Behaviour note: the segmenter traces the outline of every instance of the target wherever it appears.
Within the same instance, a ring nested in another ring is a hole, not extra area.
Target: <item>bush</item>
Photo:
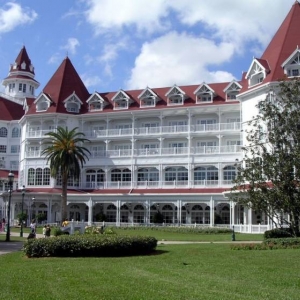
[[[130,227],[113,227],[111,228],[116,228],[118,230],[122,230],[126,231],[127,230],[141,230],[141,227],[143,230],[154,231],[170,232],[179,233],[184,233],[205,234],[232,234],[232,229],[227,228],[223,228],[213,227],[215,228],[209,227],[188,227],[168,226],[152,226],[150,227],[132,226]]]
[[[278,239],[280,238],[276,238],[272,239],[268,239],[263,242],[258,244],[250,243],[237,244],[233,244],[229,247],[233,250],[265,250],[286,249],[300,249],[300,238],[284,238]]]
[[[271,230],[265,231],[264,235],[264,239],[282,238],[291,237],[292,237],[291,233],[287,230],[289,229],[276,228]]]
[[[54,228],[53,229],[53,235],[56,237],[62,235],[67,235],[70,233],[67,231],[62,230],[60,227],[56,227]]]
[[[61,235],[61,236],[44,239],[36,239],[28,240],[24,245],[23,250],[28,257],[83,257],[126,256],[148,254],[154,251],[157,245],[157,240],[152,237],[137,237],[119,236],[113,235],[109,236],[101,235]]]

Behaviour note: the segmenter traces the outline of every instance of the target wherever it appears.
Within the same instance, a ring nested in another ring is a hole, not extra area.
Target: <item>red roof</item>
[[[300,43],[300,4],[297,0],[293,5],[291,9],[262,55],[260,59],[256,60],[266,69],[267,73],[266,77],[261,84],[263,84],[284,79],[285,76],[283,68],[281,66],[284,61],[295,51]],[[246,85],[244,84],[241,92],[245,91],[253,87],[248,88],[248,84]],[[260,85],[255,85],[256,87]]]
[[[0,120],[9,121],[16,120],[20,120],[24,114],[23,106],[22,105],[11,101],[0,96]]]
[[[199,195],[204,194],[221,194],[229,189],[223,188],[203,188],[187,189],[179,188],[177,189],[119,189],[106,189],[88,190],[84,190],[68,189],[68,194],[78,195],[82,194],[85,195],[89,194],[94,195],[113,195],[117,194],[128,195],[142,195],[140,194],[149,195],[157,195],[161,194],[168,195],[181,194],[179,195],[185,194],[183,195],[195,194]],[[44,193],[57,194],[61,194],[62,190],[58,188],[27,188],[25,192],[32,193]]]
[[[25,46],[24,45],[20,52],[15,61],[15,64],[11,65],[10,72],[20,71],[27,72],[34,74],[34,69],[33,67],[30,71],[31,61],[27,53]],[[25,69],[23,69],[22,70],[21,65],[24,61],[26,65]],[[14,67],[16,63],[16,68],[14,68]]]
[[[57,70],[49,81],[44,88],[43,91],[53,102],[47,111],[47,113],[67,113],[66,109],[64,106],[63,101],[74,93],[77,95],[84,105],[82,106],[81,113],[85,113],[87,110],[86,100],[88,99],[90,95],[87,89],[78,74],[73,65],[68,57],[66,57],[61,64]],[[32,105],[28,112],[28,114],[36,113],[36,109],[34,105]]]
[[[271,70],[270,75],[266,77],[267,82],[283,79],[284,75],[283,70],[281,66],[284,61],[295,51],[298,45],[300,45],[300,4],[297,0],[293,5],[290,11],[276,33],[268,46],[263,54],[261,58],[265,60],[269,63]]]

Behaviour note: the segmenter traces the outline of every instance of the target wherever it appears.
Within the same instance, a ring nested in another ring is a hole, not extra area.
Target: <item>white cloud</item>
[[[73,38],[68,38],[66,45],[62,46],[61,48],[66,50],[70,53],[72,54],[76,54],[76,48],[81,45],[80,44],[78,40],[79,39]]]
[[[111,77],[113,76],[112,71],[112,67],[114,62],[118,57],[118,52],[123,49],[127,48],[127,43],[126,38],[124,38],[114,43],[109,43],[105,44],[102,53],[97,59],[97,61],[104,64],[104,73],[109,76]]]
[[[0,34],[3,33],[9,32],[13,30],[17,27],[28,23],[32,23],[37,17],[37,13],[33,10],[26,8],[22,8],[19,4],[12,2],[8,2],[2,7],[4,8],[0,8]]]
[[[234,76],[228,72],[220,71],[209,71],[209,66],[216,66],[230,60],[234,52],[234,46],[229,43],[215,43],[207,39],[194,37],[185,33],[181,34],[175,32],[171,32],[148,43],[144,44],[139,55],[136,59],[134,68],[132,69],[130,78],[126,84],[128,89],[143,88],[147,86],[153,87],[170,86],[177,84],[181,85],[188,84],[194,84],[205,81],[208,82],[219,82],[232,80]]]
[[[58,53],[54,53],[48,60],[48,64],[57,64],[61,62],[62,58],[60,54]]]
[[[86,12],[87,21],[94,26],[94,29],[97,34],[104,32],[116,32],[116,29],[122,29],[126,27],[133,26],[140,32],[146,32],[150,33],[158,30],[162,30],[168,27],[168,22],[163,19],[168,13],[168,9],[167,0],[152,0],[147,2],[139,0],[123,1],[125,0],[88,0],[87,3],[88,8]]]
[[[169,1],[172,8],[178,12],[178,18],[182,24],[192,26],[200,22],[206,25],[212,35],[226,41],[235,42],[237,49],[243,48],[245,42],[256,40],[264,47],[274,33],[274,29],[278,27],[283,20],[282,17],[286,15],[290,8],[294,0],[281,1],[267,0],[262,1],[258,0],[244,1],[228,0],[224,1],[222,0],[206,1],[192,0],[188,1],[184,0]],[[291,5],[287,4],[289,1]]]
[[[82,80],[87,88],[94,87],[96,87],[97,88],[102,82],[101,78],[98,76],[93,76],[89,75],[86,73],[82,74],[80,76]]]

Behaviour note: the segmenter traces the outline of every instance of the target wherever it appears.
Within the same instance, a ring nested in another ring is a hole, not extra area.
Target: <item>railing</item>
[[[169,181],[133,181],[135,182],[127,181],[115,181],[93,182],[87,182],[82,184],[82,188],[91,189],[142,189],[146,188],[147,189],[178,188],[182,188],[217,187],[228,187],[233,185],[231,180],[197,180],[193,181],[185,180],[173,180]]]
[[[227,153],[228,154],[237,153],[241,153],[241,146],[238,145],[234,146],[224,146],[202,147],[190,147],[192,148],[184,147],[176,147],[145,149],[127,149],[109,150],[91,151],[90,159],[105,158],[130,157],[134,156],[138,157],[149,156],[162,156],[169,155],[167,156],[188,155],[196,155],[223,154]],[[33,151],[26,151],[25,154],[26,158],[37,158],[41,157],[42,151],[40,150]]]
[[[233,123],[220,123],[212,124],[186,125],[167,126],[147,127],[130,128],[116,129],[107,129],[101,130],[85,131],[84,133],[87,138],[97,138],[115,136],[121,136],[144,135],[172,134],[192,132],[209,132],[232,131],[239,131],[241,128],[241,122],[235,122]],[[50,130],[35,130],[34,128],[28,130],[25,137],[29,138],[35,138],[44,137]],[[54,132],[57,130],[51,130]]]

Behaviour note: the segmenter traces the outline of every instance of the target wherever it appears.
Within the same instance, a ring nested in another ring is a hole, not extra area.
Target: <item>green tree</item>
[[[44,144],[48,146],[43,150],[42,154],[46,156],[47,163],[50,163],[50,171],[51,177],[56,179],[60,174],[62,183],[62,193],[61,214],[62,220],[67,220],[67,185],[69,176],[79,180],[81,169],[88,158],[89,150],[82,145],[87,142],[91,142],[88,139],[84,138],[84,133],[79,132],[77,127],[69,131],[68,128],[58,127],[56,132],[50,132],[45,135],[49,136],[44,140]]]
[[[293,80],[291,81],[282,81],[270,91],[265,99],[257,104],[258,111],[258,115],[248,122],[247,141],[244,151],[244,157],[242,162],[240,162],[239,169],[231,195],[235,201],[254,210],[264,212],[274,223],[278,227],[287,224],[295,236],[299,235],[300,199],[300,191],[299,187],[300,179],[300,80]]]

